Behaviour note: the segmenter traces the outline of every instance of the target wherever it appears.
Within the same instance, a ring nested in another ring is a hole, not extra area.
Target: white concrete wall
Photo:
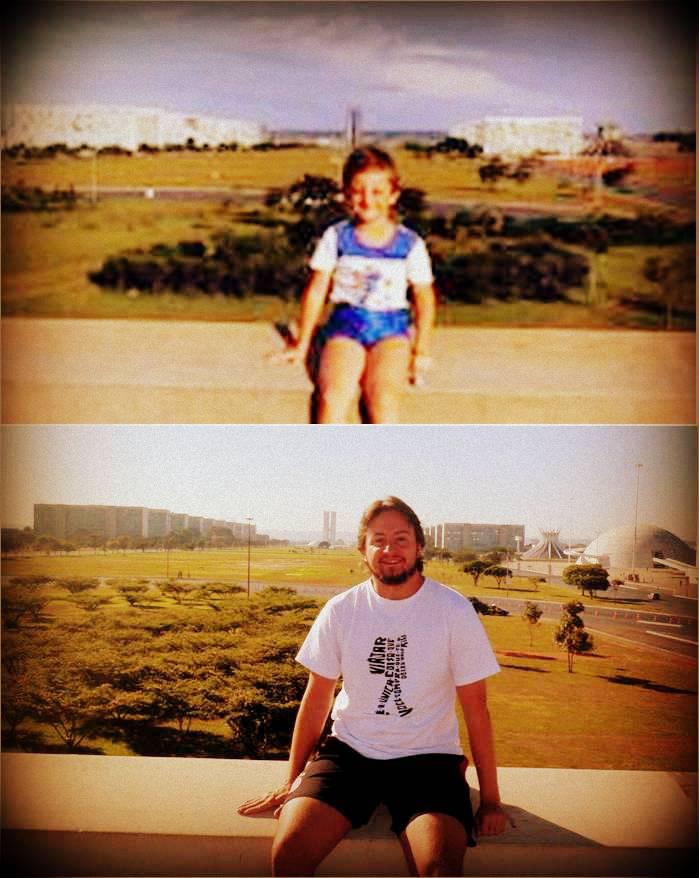
[[[285,762],[163,757],[115,757],[8,753],[2,755],[3,862],[13,875],[269,876],[269,854],[277,822],[269,815],[253,818],[239,817],[236,808],[246,799],[278,786],[286,770]],[[464,874],[483,876],[560,876],[683,875],[696,857],[696,773],[500,768],[499,775],[503,803],[514,824],[500,837],[481,839],[465,856]],[[318,875],[353,876],[402,876],[408,874],[398,842],[388,828],[388,814],[380,808],[368,826],[350,833],[320,867]],[[477,805],[476,773],[469,767],[468,779]]]

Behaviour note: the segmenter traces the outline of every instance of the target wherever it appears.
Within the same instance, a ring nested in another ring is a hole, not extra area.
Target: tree
[[[598,564],[576,564],[568,566],[564,569],[562,575],[564,582],[573,586],[580,588],[582,595],[587,591],[592,599],[594,591],[605,591],[609,588],[608,571]]]
[[[63,545],[63,542],[53,537],[44,535],[37,538],[33,544],[37,551],[42,551],[46,553],[46,555],[50,555],[52,551],[57,552],[61,550]]]
[[[3,624],[9,629],[15,629],[19,627],[21,620],[25,617],[30,617],[35,623],[41,619],[41,612],[48,602],[48,598],[37,595],[13,584],[3,587],[1,604]]]
[[[497,584],[499,589],[505,580],[512,575],[511,570],[505,566],[494,565],[489,567],[483,572],[487,575],[491,576],[496,579]]]
[[[488,562],[480,560],[474,560],[463,565],[462,570],[468,574],[473,578],[474,587],[476,587],[480,576],[491,566]]]
[[[481,166],[478,171],[482,184],[490,183],[493,189],[499,179],[506,176],[509,167],[498,158],[494,157],[491,161]]]
[[[543,614],[543,610],[535,603],[527,601],[523,612],[522,617],[528,625],[530,646],[533,646],[533,634],[535,629],[540,623],[540,619]]]
[[[470,550],[459,550],[453,553],[453,560],[458,563],[462,564],[473,561],[477,559],[476,553]]]
[[[554,640],[558,645],[567,650],[568,672],[572,674],[574,656],[589,651],[593,648],[593,637],[584,630],[584,623],[580,616],[585,609],[583,604],[578,601],[572,601],[562,607],[563,612],[557,629],[554,634]]]
[[[28,528],[21,529],[17,528],[2,528],[1,535],[2,552],[6,553],[10,553],[18,551],[30,545],[34,540],[34,534],[32,530]]]
[[[666,329],[672,328],[673,316],[673,309],[689,313],[695,310],[695,284],[696,272],[694,250],[683,250],[673,258],[651,257],[646,260],[643,269],[643,276],[654,285],[661,303],[665,304],[666,318]]]

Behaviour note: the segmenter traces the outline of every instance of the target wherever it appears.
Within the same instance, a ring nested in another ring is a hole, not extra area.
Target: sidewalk
[[[240,803],[280,784],[286,769],[285,762],[164,757],[114,757],[5,753],[2,758],[3,861],[13,875],[269,876],[269,853],[276,822],[272,817],[244,818],[235,811]],[[498,771],[504,806],[516,825],[497,838],[484,838],[465,856],[465,874],[481,876],[661,876],[686,874],[696,856],[696,773],[503,768]],[[352,876],[402,876],[407,874],[399,844],[388,828],[388,814],[380,809],[366,828],[352,832],[321,865],[319,875]],[[469,767],[469,785],[476,787],[475,771]]]
[[[10,317],[2,322],[3,360],[3,422],[8,423],[307,423],[311,384],[302,368],[271,362],[268,355],[281,349],[281,341],[271,325],[264,323],[208,323],[159,321],[27,319]],[[695,336],[691,333],[629,331],[440,327],[434,334],[434,366],[426,386],[406,390],[402,420],[406,423],[695,423]]]

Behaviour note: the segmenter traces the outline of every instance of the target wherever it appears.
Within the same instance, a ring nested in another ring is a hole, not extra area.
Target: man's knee
[[[271,861],[272,867],[272,875],[277,876],[308,876],[313,874],[318,864],[309,862],[308,857],[308,852],[292,838],[286,837],[275,838],[272,847]]]
[[[463,875],[463,863],[453,856],[449,857],[440,856],[436,856],[424,863],[420,871],[420,875],[429,876],[449,876],[451,877]]]

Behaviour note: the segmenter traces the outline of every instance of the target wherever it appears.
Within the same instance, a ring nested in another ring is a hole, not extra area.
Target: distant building
[[[249,147],[266,139],[265,129],[258,123],[246,120],[177,113],[154,108],[131,107],[127,106],[9,104],[2,107],[2,144],[5,148],[22,144],[28,147],[44,147],[63,142],[68,148],[117,146],[135,152],[141,144],[162,148],[168,145],[185,145],[189,142],[198,147],[234,143]]]
[[[635,529],[633,525],[622,526],[606,531],[590,543],[585,549],[581,557],[581,563],[599,563],[615,569],[652,568],[661,560],[673,560],[689,565],[696,565],[696,552],[680,538],[665,529],[649,524],[639,524]]]
[[[557,530],[542,530],[539,542],[533,547],[522,554],[522,560],[560,560],[568,557],[568,553],[561,545],[559,541],[559,536],[560,532]]]
[[[330,545],[334,545],[336,541],[336,511],[323,511],[323,540],[329,543]]]
[[[171,530],[170,511],[163,509],[149,509],[143,508],[143,527],[142,529],[144,537],[157,537],[166,536]]]
[[[537,152],[561,156],[572,156],[581,153],[584,147],[583,120],[579,117],[532,117],[488,116],[481,120],[454,126],[449,132],[450,136],[462,138],[473,144],[481,144],[484,155],[519,156],[526,156]]]
[[[97,505],[42,504],[34,504],[34,530],[37,535],[51,536],[60,539],[68,539],[78,534],[91,534],[104,539],[112,539],[119,536],[150,537],[162,537],[172,532],[189,530],[197,534],[207,535],[214,525],[229,528],[236,540],[247,540],[249,530],[251,540],[256,542],[256,525],[247,523],[217,521],[199,516],[190,516],[184,513],[172,513],[166,509]]]
[[[485,551],[500,546],[512,550],[517,549],[517,541],[524,543],[524,525],[473,523],[444,523],[427,527],[426,536],[431,545],[435,548],[451,551],[460,551],[464,550]]]

